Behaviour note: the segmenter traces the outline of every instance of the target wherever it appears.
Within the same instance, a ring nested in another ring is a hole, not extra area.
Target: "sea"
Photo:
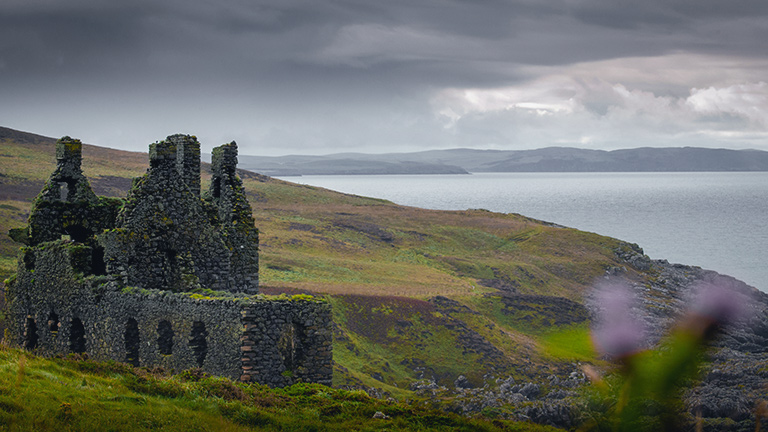
[[[768,245],[768,172],[643,172],[639,173],[478,173],[467,175],[337,175],[285,177],[288,181],[321,187],[352,194],[386,199],[402,205],[448,210],[485,209],[496,212],[520,214],[537,219],[616,238],[640,245],[651,258],[701,267],[734,277],[768,293],[768,263],[765,256]]]

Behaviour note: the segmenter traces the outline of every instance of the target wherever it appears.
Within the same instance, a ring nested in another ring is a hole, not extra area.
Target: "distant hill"
[[[515,151],[462,149],[438,150],[410,153],[367,154],[361,153],[346,153],[317,156],[292,155],[276,157],[240,156],[240,165],[245,169],[275,176],[341,174],[464,174],[470,172],[658,172],[681,171],[768,171],[768,152],[756,150],[735,150],[686,147],[682,148],[642,148],[608,151],[558,147],[549,147],[544,149]]]
[[[320,175],[376,175],[399,174],[469,174],[466,170],[457,165],[426,161],[400,159],[393,155],[371,155],[351,153],[325,156],[296,156],[266,157],[242,155],[238,157],[240,166],[247,170],[274,176]]]
[[[55,144],[56,140],[57,139],[35,134],[16,130],[4,127],[0,127],[0,140],[14,142],[20,144],[39,144],[48,145]]]

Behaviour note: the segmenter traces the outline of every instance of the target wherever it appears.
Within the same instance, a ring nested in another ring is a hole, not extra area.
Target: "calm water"
[[[651,258],[698,266],[736,277],[764,291],[768,291],[768,265],[765,260],[768,243],[768,173],[488,173],[465,176],[444,175],[372,176],[310,176],[285,178],[290,181],[323,187],[347,193],[387,199],[399,204],[435,209],[458,210],[481,208],[503,213],[518,213],[531,217],[613,237],[639,244]]]

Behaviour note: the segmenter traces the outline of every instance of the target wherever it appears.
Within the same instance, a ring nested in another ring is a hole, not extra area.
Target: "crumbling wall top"
[[[240,179],[236,176],[237,146],[232,142],[214,150],[214,173],[211,186],[215,191],[205,200],[200,199],[200,144],[193,135],[173,135],[150,145],[150,167],[146,176],[136,182],[117,221],[117,230],[101,236],[108,273],[122,275],[124,283],[147,288],[162,288],[177,291],[190,290],[200,286],[213,289],[253,294],[258,292],[258,233]]]
[[[82,156],[82,144],[80,140],[72,138],[68,136],[65,136],[57,141],[56,150],[57,165],[60,167],[65,167],[74,169],[76,171],[80,171]]]
[[[83,174],[81,169],[82,155],[82,144],[80,140],[65,136],[58,140],[56,146],[57,167],[50,177],[39,198],[51,201],[92,201],[96,200],[96,196],[93,192],[87,179]]]
[[[184,135],[176,135],[170,136],[166,139],[176,144],[177,151],[176,166],[178,172],[191,191],[195,196],[199,196],[201,191],[200,178],[200,144],[194,136]]]
[[[177,134],[149,146],[150,166],[145,175],[135,180],[126,200],[96,197],[81,169],[82,145],[79,140],[68,137],[60,138],[56,147],[57,167],[33,206],[29,221],[29,227],[14,234],[19,241],[33,246],[45,242],[63,239],[85,244],[92,252],[90,268],[115,276],[127,285],[176,291],[192,290],[202,286],[210,289],[253,294],[258,293],[258,234],[241,180],[236,176],[237,146],[234,141],[214,149],[214,171],[210,193],[202,200],[200,194],[200,144],[194,136]]]
[[[30,213],[28,234],[30,244],[61,239],[61,235],[70,235],[74,241],[84,242],[100,231],[113,226],[120,200],[112,200],[96,196],[81,169],[82,153],[82,144],[79,140],[66,136],[58,140],[56,146],[57,167],[51,175],[37,198]]]
[[[222,145],[213,149],[212,156],[212,170],[215,176],[219,176],[220,177],[224,175],[234,176],[236,172],[236,168],[238,161],[237,157],[238,153],[237,145],[235,141]]]
[[[195,136],[177,134],[169,136],[165,140],[151,144],[149,149],[150,167],[150,175],[163,177],[174,176],[179,177],[195,196],[200,196],[200,145]]]
[[[177,151],[175,142],[168,140],[164,140],[150,144],[149,149],[150,172],[157,172],[175,170],[176,159]]]

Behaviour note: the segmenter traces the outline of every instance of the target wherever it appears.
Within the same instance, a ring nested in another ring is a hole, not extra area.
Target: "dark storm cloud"
[[[174,68],[162,59],[167,55],[188,74],[205,76],[215,71],[226,78],[251,76],[253,72],[284,77],[288,74],[306,75],[297,64],[314,74],[339,75],[339,69],[349,69],[348,73],[379,76],[377,68],[363,66],[389,64],[393,79],[401,82],[409,77],[407,68],[413,64],[412,77],[418,81],[431,70],[437,79],[465,81],[470,73],[480,86],[486,78],[493,84],[505,77],[485,63],[560,64],[622,56],[658,54],[672,50],[717,50],[719,46],[732,50],[736,46],[760,49],[767,28],[744,31],[743,27],[723,28],[722,23],[742,19],[758,20],[768,14],[768,3],[761,1],[624,1],[589,0],[575,1],[392,1],[382,2],[348,1],[239,1],[217,2],[202,1],[26,2],[15,0],[0,7],[0,57],[5,64],[4,73],[14,76],[37,76],[107,72],[145,75]],[[364,47],[367,31],[371,38],[387,37],[386,31],[394,33],[412,31],[414,37],[379,41],[377,45]],[[347,41],[347,52],[332,51],[344,43],[344,34],[358,41]],[[718,34],[707,35],[706,24]]]
[[[767,56],[768,3],[763,0],[645,0],[393,0],[378,2],[355,0],[274,0],[182,1],[6,0],[0,3],[0,112],[9,124],[43,133],[91,133],[91,140],[109,140],[117,146],[133,145],[124,136],[137,135],[138,148],[161,131],[201,128],[197,135],[226,139],[228,134],[269,145],[290,143],[299,151],[311,145],[314,152],[359,144],[413,146],[483,145],[491,140],[500,145],[534,145],[538,135],[531,125],[547,130],[545,145],[556,141],[557,130],[573,135],[580,124],[589,123],[612,134],[617,122],[637,115],[630,107],[674,107],[688,124],[669,134],[686,135],[697,121],[692,111],[724,119],[735,114],[741,122],[760,118],[746,108],[753,101],[762,109],[763,88],[757,78]],[[643,117],[634,124],[660,125]],[[488,89],[480,94],[464,93],[464,89]],[[634,63],[622,59],[651,59]],[[521,129],[510,133],[509,124]]]
[[[742,54],[763,56],[768,52],[763,42],[768,35],[766,20],[768,16],[768,2],[753,0],[720,1],[716,0],[652,0],[640,2],[629,0],[578,0],[568,2],[568,13],[582,23],[593,26],[640,32],[641,34],[658,36],[659,41],[654,43],[658,50],[688,50],[699,52]]]
[[[768,3],[756,0],[736,0],[727,2],[718,0],[651,0],[640,2],[628,0],[577,0],[566,2],[569,12],[579,19],[592,24],[611,27],[632,28],[643,26],[649,26],[658,28],[683,26],[694,23],[695,20],[704,19],[722,20],[746,17],[753,18],[768,15]]]
[[[138,30],[131,22],[141,17],[133,11],[127,10],[113,11],[90,10],[67,9],[58,11],[34,10],[0,11],[0,56],[6,64],[5,72],[14,76],[45,75],[63,73],[60,69],[66,58],[69,68],[82,64],[88,67],[97,66],[100,61],[110,62],[121,59],[122,55],[140,53],[141,47],[134,44],[141,39]],[[109,20],[108,16],[118,12],[121,20]]]

